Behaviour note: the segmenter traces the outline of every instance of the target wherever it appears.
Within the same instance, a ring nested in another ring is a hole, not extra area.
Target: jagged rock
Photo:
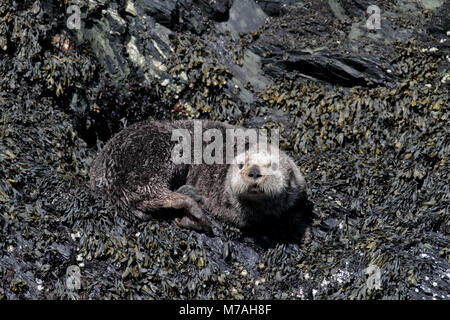
[[[233,37],[237,38],[239,35],[239,33],[244,33],[253,32],[257,31],[259,27],[263,25],[267,18],[267,14],[256,4],[254,0],[242,0],[238,1],[234,1],[233,5],[230,9],[229,16],[228,20],[219,24],[218,29],[222,31],[226,31],[230,32]]]
[[[302,51],[292,52],[273,53],[272,57],[264,58],[262,62],[268,73],[275,77],[283,75],[290,72],[297,71],[297,75],[311,80],[324,81],[331,84],[346,86],[364,86],[387,85],[393,81],[394,77],[389,74],[387,70],[394,68],[389,63],[383,63],[374,57],[368,56],[362,56],[354,54],[344,55],[330,52],[330,50],[326,49],[315,52]]]

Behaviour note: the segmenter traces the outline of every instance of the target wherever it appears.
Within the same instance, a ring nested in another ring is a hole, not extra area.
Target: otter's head
[[[284,193],[289,183],[289,178],[282,162],[286,160],[280,156],[279,150],[272,151],[267,147],[254,147],[238,155],[234,160],[230,168],[228,179],[230,189],[233,195],[239,199],[243,199],[257,201],[267,198],[274,198],[283,193]]]

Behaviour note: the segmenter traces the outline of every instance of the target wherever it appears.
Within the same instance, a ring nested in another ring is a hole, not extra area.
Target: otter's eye
[[[238,164],[238,168],[241,170],[244,166],[244,164]]]
[[[276,162],[272,162],[271,166],[272,168],[272,170],[276,171],[278,168],[278,164]]]

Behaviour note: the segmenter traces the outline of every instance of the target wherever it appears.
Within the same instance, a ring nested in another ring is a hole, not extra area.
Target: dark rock
[[[448,36],[448,32],[450,29],[450,4],[448,1],[444,1],[441,7],[433,13],[433,17],[430,24],[427,26],[428,32],[435,36],[437,38],[442,39]],[[448,46],[450,45],[448,40],[444,43]]]
[[[385,85],[390,83],[395,79],[386,71],[392,69],[391,65],[384,63],[371,56],[364,57],[356,54],[346,56],[331,52],[326,49],[316,52],[301,51],[291,52],[273,53],[273,56],[264,58],[262,62],[268,73],[275,77],[294,71],[300,76],[309,79],[323,81],[333,84],[337,84],[345,86],[364,86]]]
[[[289,11],[289,6],[293,4],[302,1],[296,0],[266,0],[260,1],[260,0],[256,2],[263,10],[268,16],[278,16],[284,14],[288,9]]]
[[[163,25],[167,27],[171,27],[175,22],[175,18],[177,14],[177,0],[140,0],[135,2],[135,6],[137,9],[140,8],[144,11],[142,13],[138,11],[138,13],[141,17],[144,13],[154,18],[156,22]]]

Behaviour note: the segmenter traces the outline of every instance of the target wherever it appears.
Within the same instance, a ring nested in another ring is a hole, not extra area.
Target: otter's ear
[[[299,186],[298,185],[297,181],[296,176],[293,169],[290,169],[289,172],[289,186],[291,189],[295,189]]]
[[[306,183],[302,175],[297,168],[293,168],[290,173],[289,186],[293,194],[297,195],[297,199],[305,199],[307,196],[307,192]]]
[[[290,159],[289,159],[291,167],[289,171],[289,184],[292,189],[296,189],[300,191],[301,192],[306,192],[306,182],[303,176],[298,168],[294,162]]]

